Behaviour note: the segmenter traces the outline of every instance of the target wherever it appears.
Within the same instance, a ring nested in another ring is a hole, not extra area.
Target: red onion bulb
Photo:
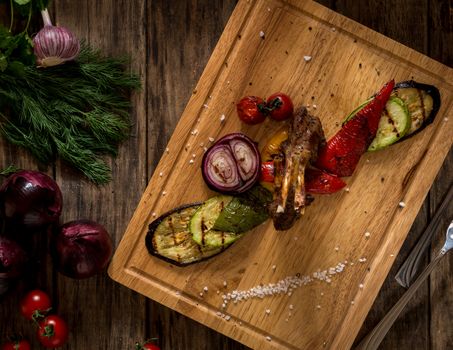
[[[51,252],[53,257],[53,261],[58,271],[68,277],[79,279],[88,278],[100,272],[106,268],[113,252],[113,246],[111,238],[105,228],[101,225],[95,222],[88,220],[77,220],[63,224],[53,236],[51,242]]]
[[[2,215],[6,220],[18,225],[30,228],[39,228],[58,220],[62,209],[62,195],[60,189],[55,181],[47,175],[41,172],[28,170],[23,170],[10,175],[0,188],[0,207]]]
[[[255,143],[248,137],[241,133],[233,133],[225,136],[216,142],[204,155],[202,162],[202,171],[203,177],[206,183],[211,189],[223,193],[236,194],[244,192],[253,186],[258,181],[260,166],[260,155]]]
[[[28,259],[27,255],[24,249],[16,242],[10,239],[0,235],[0,277],[7,278],[12,278],[17,277],[21,274],[26,263]]]
[[[80,51],[80,43],[76,36],[67,28],[58,26],[53,26],[50,19],[47,9],[46,9],[41,12],[44,23],[44,26],[33,39],[34,51],[37,61],[38,66],[44,67],[55,66],[74,59],[77,57]]]

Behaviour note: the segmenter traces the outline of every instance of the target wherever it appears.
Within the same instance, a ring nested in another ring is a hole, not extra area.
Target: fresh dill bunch
[[[131,90],[141,88],[138,76],[125,71],[127,59],[106,57],[83,43],[81,51],[77,60],[61,65],[42,69],[27,65],[19,74],[6,71],[0,74],[0,131],[9,142],[28,149],[38,161],[48,164],[60,158],[83,173],[88,179],[97,184],[105,184],[111,180],[111,170],[103,159],[104,155],[117,156],[119,143],[128,138],[131,125],[129,113],[131,105],[129,97]]]

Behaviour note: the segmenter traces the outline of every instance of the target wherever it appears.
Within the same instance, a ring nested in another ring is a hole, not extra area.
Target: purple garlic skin
[[[37,61],[38,66],[45,67],[55,66],[74,59],[77,57],[80,51],[80,43],[76,36],[71,31],[64,27],[53,26],[51,25],[45,25],[33,39],[34,47],[34,51]]]

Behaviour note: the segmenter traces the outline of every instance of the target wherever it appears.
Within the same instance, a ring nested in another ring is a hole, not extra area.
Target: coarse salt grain
[[[181,292],[180,291],[176,291],[175,293],[177,296],[181,295]]]
[[[227,282],[225,281],[223,281],[223,286],[226,287],[227,286]]]
[[[357,260],[361,263],[367,262],[365,261],[368,259],[365,258],[360,258]]]
[[[369,238],[371,235],[371,233],[367,231],[368,232],[364,232],[366,233],[364,234],[366,238]]]
[[[291,305],[289,305],[289,309],[292,310],[294,309],[294,307],[291,303]]]
[[[272,339],[270,336],[266,336],[266,340],[269,341],[273,340]]]
[[[196,135],[198,132],[198,130],[196,129],[191,132],[192,135]]]
[[[320,307],[322,306],[318,305],[316,307],[318,310],[322,308]]]
[[[169,153],[169,148],[167,147],[165,151],[168,153]]]
[[[200,297],[203,297],[203,293],[201,292],[199,293]]]
[[[337,245],[334,249],[336,249],[334,250],[338,252],[339,251],[339,247]]]
[[[166,191],[162,191],[162,196],[164,196],[168,193]]]
[[[316,109],[317,109],[317,105],[315,104],[313,104],[313,108]]]
[[[228,322],[231,318],[231,316],[227,315],[225,317],[226,322],[227,320]]]
[[[346,187],[345,190],[345,192],[350,192],[350,188],[348,187]]]
[[[270,309],[266,309],[265,312],[268,316],[269,315],[271,311]]]
[[[400,203],[398,204],[400,208],[404,208],[406,206],[405,202],[401,201],[402,202],[398,202]]]
[[[220,122],[223,122],[225,119],[226,118],[224,114],[223,113],[220,117]]]
[[[351,301],[351,305],[354,305],[356,303],[353,301]]]
[[[363,284],[359,284],[359,288],[362,289],[363,289],[364,285]]]
[[[220,317],[221,317],[222,313],[219,311],[215,313],[217,314],[216,315]]]
[[[215,139],[212,137],[210,137],[208,138],[210,142],[214,142]]]
[[[265,35],[264,31],[260,31],[259,34],[260,37],[264,39]]]
[[[195,152],[193,155],[192,153],[192,158],[195,158],[196,156]]]
[[[203,289],[204,292],[208,292],[208,288],[206,285]]]
[[[320,270],[315,272],[311,275],[302,276],[299,274],[293,276],[289,276],[275,283],[264,284],[260,284],[251,288],[248,290],[235,290],[221,296],[225,304],[226,300],[236,300],[239,302],[256,298],[262,299],[269,296],[287,294],[295,289],[309,284],[316,280],[322,281],[326,283],[331,283],[331,277],[343,271],[346,265],[342,263],[338,263],[336,266],[322,271]],[[225,280],[224,286],[226,286],[226,282]]]
[[[191,158],[189,161],[189,164],[193,164],[194,162],[193,158],[192,160]]]
[[[334,28],[333,26],[331,29],[332,32],[335,32],[336,30],[335,26]]]
[[[203,107],[207,109],[210,107],[206,104],[203,104]]]
[[[394,254],[390,254],[390,257],[394,257]]]
[[[162,177],[163,176],[163,172],[160,172],[159,175],[159,177]]]
[[[306,62],[307,62],[311,61],[312,57],[307,55],[304,55],[303,58],[305,61]]]
[[[274,271],[276,269],[276,265],[273,265],[272,268]]]
[[[450,119],[447,117],[445,117],[444,120],[446,122]]]
[[[153,217],[156,217],[157,215],[154,211],[152,214]]]

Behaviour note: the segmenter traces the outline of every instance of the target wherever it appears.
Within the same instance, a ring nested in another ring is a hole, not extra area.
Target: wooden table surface
[[[122,145],[119,157],[111,161],[113,180],[108,186],[97,188],[57,161],[53,168],[41,169],[54,176],[61,187],[64,199],[62,222],[80,218],[89,218],[104,224],[117,245],[159,160],[198,79],[235,5],[236,0],[156,0],[152,1],[124,0],[111,1],[107,0],[88,1],[54,0],[50,10],[57,23],[73,29],[79,37],[100,48],[107,54],[128,54],[132,57],[131,67],[142,77],[143,89],[134,95],[131,114],[134,124],[132,137]],[[40,348],[34,339],[33,327],[22,319],[18,312],[18,301],[27,289],[37,287],[47,290],[52,296],[57,312],[67,319],[71,329],[70,341],[64,349],[109,349],[120,350],[133,349],[134,342],[156,337],[161,348],[166,350],[211,349],[240,350],[246,347],[114,282],[105,274],[86,280],[76,281],[63,277],[53,270],[43,241],[37,272],[18,285],[16,289],[0,299],[0,340],[4,341],[11,333],[21,333],[32,340],[34,349]],[[453,4],[451,0],[377,0],[368,2],[353,0],[317,0],[322,4],[453,68]],[[453,349],[453,328],[450,323],[453,319],[453,253],[443,260],[406,308],[383,342],[382,349]],[[404,292],[394,279],[395,273],[424,229],[430,221],[447,190],[453,181],[453,153],[451,151],[430,191],[405,243],[360,332],[358,339],[368,332]],[[2,168],[10,164],[29,169],[39,169],[39,165],[24,151],[0,141],[0,164]],[[441,226],[445,228],[453,216],[453,205],[450,204]],[[443,231],[439,233],[430,251],[436,252],[441,246]]]

